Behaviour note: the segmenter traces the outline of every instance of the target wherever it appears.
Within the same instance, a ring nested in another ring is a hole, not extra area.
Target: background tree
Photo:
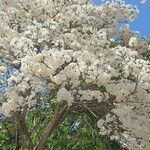
[[[48,138],[45,144],[44,149],[47,150],[78,150],[92,150],[90,149],[97,150],[122,150],[123,148],[115,141],[110,141],[108,137],[106,136],[100,136],[99,134],[99,130],[97,127],[96,123],[97,121],[93,115],[89,112],[83,109],[79,109],[81,110],[75,110],[71,113],[68,116],[59,126]],[[16,129],[14,125],[14,123],[9,120],[5,119],[4,121],[4,119],[0,121],[0,149],[7,150],[16,150],[20,149],[20,145],[18,140],[17,142],[18,135],[16,133]],[[38,122],[39,126],[34,132],[32,135],[32,140],[35,145],[39,137],[43,131],[43,128],[40,127],[40,124],[49,120],[49,116],[48,111],[45,111],[49,108],[42,108],[37,114],[36,110],[31,111],[28,114],[27,119],[28,117],[27,123],[30,129],[31,128],[32,128],[36,117],[36,122]]]
[[[11,66],[15,69],[14,73],[7,80],[8,86],[3,99],[1,111],[5,116],[14,120],[20,135],[19,140],[22,149],[36,150],[40,150],[44,149],[45,142],[59,124],[66,118],[69,113],[78,108],[85,108],[98,119],[97,125],[100,129],[100,133],[104,135],[108,134],[110,138],[119,140],[122,145],[126,146],[130,149],[150,149],[150,118],[149,114],[150,80],[150,65],[148,60],[143,59],[141,53],[148,48],[146,42],[141,39],[137,34],[131,31],[127,25],[120,26],[120,22],[125,21],[132,21],[138,13],[137,8],[126,4],[122,1],[108,1],[99,6],[95,6],[88,0],[28,0],[1,0],[0,13],[0,22],[1,71],[2,73],[5,67]],[[38,110],[41,105],[48,108],[49,120],[39,123],[35,116],[32,128],[27,123],[30,111]],[[35,142],[32,136],[37,128],[43,128],[43,132]]]

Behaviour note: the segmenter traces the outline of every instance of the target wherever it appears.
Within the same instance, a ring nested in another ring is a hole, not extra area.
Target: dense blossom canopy
[[[76,104],[83,104],[89,101],[91,105],[97,100],[97,104],[104,107],[98,107],[100,112],[104,113],[105,116],[98,121],[97,125],[100,129],[100,134],[109,134],[111,139],[118,139],[122,144],[130,149],[149,150],[150,148],[150,62],[141,58],[141,53],[148,48],[146,44],[138,35],[130,30],[128,25],[122,24],[122,22],[130,21],[134,20],[138,13],[137,8],[126,4],[122,1],[108,1],[99,6],[94,6],[89,0],[1,0],[0,13],[0,70],[1,74],[9,65],[16,69],[7,82],[9,87],[5,93],[5,100],[2,105],[1,112],[8,117],[12,117],[18,111],[22,111],[26,105],[29,110],[34,107],[48,95],[58,103],[67,102],[69,107]]]

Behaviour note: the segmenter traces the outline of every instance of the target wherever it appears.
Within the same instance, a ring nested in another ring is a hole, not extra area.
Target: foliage
[[[14,123],[13,125],[10,121],[6,120],[8,121],[0,121],[0,149],[5,150],[11,150],[9,149],[14,150],[15,148],[15,130]]]
[[[92,114],[82,109],[78,111],[76,110],[69,115],[52,134],[47,140],[46,144],[44,149],[47,150],[83,150],[113,150],[122,150],[124,149],[120,147],[118,143],[114,141],[110,141],[108,137],[99,135],[99,130],[96,125],[96,121]],[[15,127],[13,123],[7,120],[4,120],[0,122],[1,131],[0,134],[0,149],[7,150],[15,150],[16,142],[16,131]],[[45,110],[38,112],[41,114],[37,114],[41,117],[37,117],[39,121],[38,120],[39,124],[42,124],[43,122],[49,120],[48,115]],[[37,112],[33,111],[28,114],[28,120],[29,118],[28,124],[30,127],[33,126],[33,118]],[[40,134],[43,131],[42,128],[38,128],[33,135],[33,140],[35,144]]]

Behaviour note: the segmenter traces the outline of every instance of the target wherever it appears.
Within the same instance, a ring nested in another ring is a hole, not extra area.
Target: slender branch
[[[13,115],[16,121],[16,124],[19,130],[21,135],[22,149],[24,150],[28,149],[29,150],[33,150],[33,144],[31,138],[31,134],[29,133],[26,125],[24,116],[22,116],[22,114],[18,112],[16,113],[13,114]]]
[[[133,90],[133,91],[130,92],[126,97],[126,101],[128,102],[131,101],[127,99],[132,95],[134,95],[137,91],[138,85],[140,81],[140,80],[142,78],[137,75],[135,86]]]
[[[91,109],[84,105],[82,106],[87,109],[94,117],[99,118]]]
[[[19,131],[17,125],[16,127],[15,140],[15,146],[16,144],[15,150],[20,150],[21,148],[20,140],[20,136]]]

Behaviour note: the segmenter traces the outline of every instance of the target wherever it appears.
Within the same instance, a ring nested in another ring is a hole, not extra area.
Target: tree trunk
[[[62,107],[59,111],[59,105],[55,110],[55,112],[53,117],[48,124],[44,132],[38,142],[35,148],[35,150],[44,150],[44,145],[46,141],[47,140],[49,135],[53,132],[54,128],[55,130],[59,124],[64,118],[64,115],[65,117],[67,110],[68,112],[68,107],[66,103],[64,106],[65,107]]]

